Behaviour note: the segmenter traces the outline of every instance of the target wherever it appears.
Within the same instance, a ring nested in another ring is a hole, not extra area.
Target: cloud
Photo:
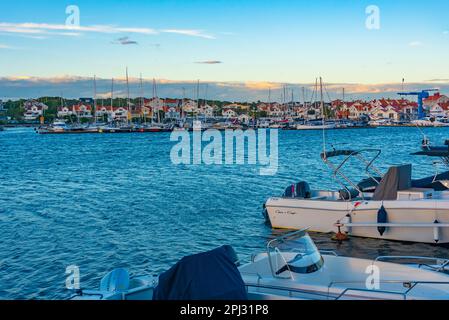
[[[136,41],[130,40],[130,38],[128,37],[120,37],[122,38],[118,38],[115,42],[112,42],[116,44],[127,45],[136,45],[139,43]]]
[[[445,30],[444,32],[443,30],[443,34],[447,35],[448,33],[449,35],[449,30]]]
[[[413,41],[409,43],[409,46],[412,47],[421,47],[425,45],[420,41]]]
[[[195,30],[175,29],[165,29],[161,31],[165,33],[171,33],[189,36],[195,37],[199,37],[207,39],[215,39],[215,37],[214,36],[203,33],[203,31],[199,30]]]
[[[5,44],[0,44],[0,49],[12,49],[14,48],[10,46]]]
[[[201,30],[187,29],[169,29],[157,30],[152,28],[132,27],[123,27],[111,25],[101,25],[79,26],[59,24],[37,23],[14,23],[0,22],[0,32],[6,33],[26,35],[47,35],[70,36],[78,36],[84,33],[118,34],[123,33],[145,35],[156,35],[162,33],[171,33],[194,37],[198,37],[208,39],[215,39],[215,37],[205,33]]]
[[[11,98],[28,98],[44,96],[58,96],[63,92],[65,98],[91,97],[93,90],[93,84],[92,77],[85,77],[65,75],[56,77],[40,77],[28,76],[0,77],[0,88],[2,88],[2,97]],[[291,83],[287,84],[275,82],[254,81],[248,82],[211,82],[200,82],[200,96],[205,95],[206,83],[208,98],[230,101],[266,101],[268,97],[268,90],[271,89],[271,101],[280,101],[284,85],[294,90],[294,97],[297,101],[301,94],[301,87],[306,87],[306,96],[310,96],[315,83]],[[365,84],[351,83],[326,83],[325,87],[331,99],[336,99],[340,97],[342,88],[345,88],[349,99],[359,99],[398,98],[397,93],[402,90],[402,83]],[[189,80],[189,81],[162,79],[157,80],[159,97],[183,98],[185,90],[187,98],[194,98],[196,94],[197,81]],[[435,79],[435,82],[425,82],[407,83],[407,89],[413,91],[428,89],[430,85],[439,89],[445,94],[449,94],[449,79]],[[106,97],[110,94],[111,80],[98,77],[96,81],[98,94]],[[127,92],[125,78],[114,77],[114,96],[125,97]],[[138,97],[141,93],[139,77],[131,77],[129,81],[130,85],[130,93],[132,97]],[[144,79],[144,96],[151,96],[152,88],[152,79]]]
[[[196,62],[198,64],[220,64],[224,63],[222,61],[214,60],[208,60],[204,61],[200,61]]]

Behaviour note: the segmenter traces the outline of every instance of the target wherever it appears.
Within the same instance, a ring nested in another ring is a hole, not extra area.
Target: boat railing
[[[319,250],[322,255],[330,255],[338,257],[339,256],[335,251],[331,250],[330,250],[323,249]]]
[[[373,289],[356,287],[349,287],[344,289],[334,300],[339,300],[348,294],[348,292],[356,292],[377,293],[391,295],[398,295],[403,297],[403,300],[407,300],[407,298],[411,291],[419,285],[449,285],[449,281],[417,281],[395,280],[387,280],[378,282],[381,284],[401,284],[406,290],[402,292],[398,291],[388,290]],[[333,282],[329,285],[328,290],[335,285],[342,284],[350,284],[348,283],[357,284],[366,284],[362,281],[355,281],[353,282]]]
[[[449,266],[449,259],[431,257],[411,256],[378,256],[374,261],[374,262],[383,261],[389,261],[408,260],[429,261],[434,263],[430,264],[418,263],[418,267],[425,266],[435,271],[440,272],[444,271],[447,269],[445,268]]]
[[[322,293],[310,290],[286,287],[273,285],[263,284],[258,283],[256,284],[247,284],[249,283],[245,284],[245,285],[247,292],[248,292],[250,288],[262,289],[269,290],[285,292],[287,296],[292,297],[294,297],[294,294],[305,294],[317,296],[328,299],[330,294],[326,293]]]
[[[349,177],[342,172],[342,168],[351,158],[355,157],[361,162],[366,165],[365,170],[368,177],[372,179],[378,184],[381,183],[370,173],[370,169],[380,176],[383,175],[379,169],[372,164],[379,158],[381,153],[381,149],[363,149],[355,151],[349,153],[338,166],[334,165],[325,155],[323,159],[325,163],[329,166],[332,171],[332,175],[337,181],[348,193],[350,195],[351,193],[349,189],[339,178],[339,176],[349,184],[353,189],[357,190],[363,200],[364,198],[364,194],[357,184],[352,181]],[[371,160],[368,160],[361,154],[369,152],[374,152],[375,154]],[[350,202],[353,199],[349,199]]]

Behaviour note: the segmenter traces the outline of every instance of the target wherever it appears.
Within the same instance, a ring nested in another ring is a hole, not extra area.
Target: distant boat
[[[296,130],[316,130],[331,129],[335,129],[336,127],[336,125],[332,123],[325,124],[317,123],[316,124],[312,123],[308,123],[304,124],[297,124],[296,126]]]

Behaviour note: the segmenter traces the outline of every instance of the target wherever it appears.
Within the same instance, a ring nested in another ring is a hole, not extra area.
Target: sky
[[[402,88],[401,81],[405,79],[407,89],[449,88],[449,70],[449,2],[445,0],[378,0],[364,1],[344,0],[292,1],[240,0],[190,1],[164,0],[94,1],[76,0],[68,1],[17,0],[0,2],[0,98],[52,94],[65,90],[68,96],[82,96],[90,93],[87,84],[94,75],[99,79],[99,94],[107,94],[111,77],[124,79],[126,66],[132,78],[160,79],[160,90],[168,95],[179,95],[187,86],[187,96],[192,92],[192,82],[199,78],[202,83],[209,83],[208,94],[212,98],[224,98],[234,100],[266,99],[268,88],[274,90],[274,99],[280,95],[281,84],[290,84],[299,100],[300,86],[311,86],[317,77],[322,76],[335,96],[345,86],[348,93],[358,97],[385,95],[391,95]],[[79,8],[79,27],[73,13],[69,6]]]

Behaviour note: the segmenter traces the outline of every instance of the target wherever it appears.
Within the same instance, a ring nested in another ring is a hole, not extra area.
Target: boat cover
[[[382,179],[381,182],[374,192],[373,199],[374,201],[393,200],[397,200],[397,191],[403,190],[410,189],[412,185],[412,181],[411,177],[412,173],[412,167],[409,163],[408,165],[395,166],[390,168],[387,173]]]
[[[245,285],[236,264],[237,258],[236,254],[231,246],[223,246],[211,251],[185,257],[170,269],[159,276],[159,285],[154,289],[153,300],[247,300],[247,295]]]

